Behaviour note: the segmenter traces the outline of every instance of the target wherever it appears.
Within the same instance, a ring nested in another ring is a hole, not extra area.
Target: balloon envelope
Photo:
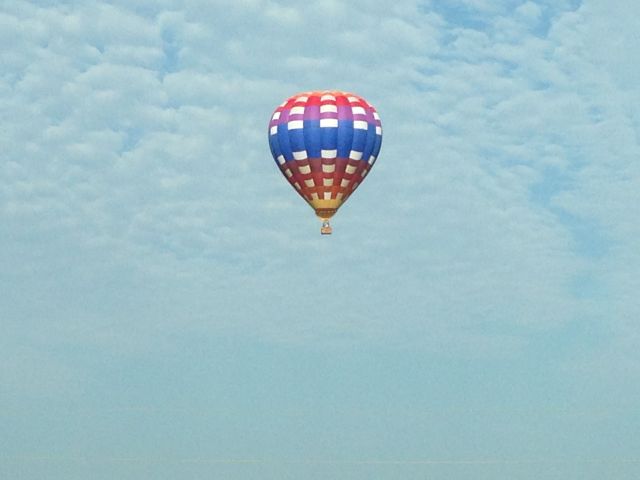
[[[328,220],[359,186],[375,162],[381,147],[382,131],[380,119],[374,107],[361,97],[352,93],[337,91],[312,91],[298,94],[289,98],[274,111],[269,124],[269,144],[276,163],[287,180],[323,220]]]

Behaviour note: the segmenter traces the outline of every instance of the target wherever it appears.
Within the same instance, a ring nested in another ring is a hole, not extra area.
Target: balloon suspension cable
[[[328,235],[332,234],[332,228],[328,219],[322,219],[321,234],[324,235]]]

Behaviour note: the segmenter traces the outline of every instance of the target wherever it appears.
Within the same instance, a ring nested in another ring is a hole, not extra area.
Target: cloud
[[[638,316],[639,95],[635,3],[593,1],[369,1],[202,0],[29,2],[16,0],[0,7],[0,246],[0,401],[9,433],[1,466],[11,476],[72,476],[76,470],[145,477],[160,454],[178,455],[174,468],[184,477],[185,458],[352,459],[391,457],[495,459],[560,458],[568,477],[603,477],[583,461],[577,468],[570,459],[632,457],[637,450]],[[268,152],[266,123],[274,108],[291,94],[318,87],[353,90],[373,102],[382,117],[385,137],[376,167],[333,221],[334,236],[320,237],[318,219],[281,177]],[[344,461],[330,471],[317,469],[317,477],[344,476]]]
[[[447,7],[411,2],[306,2],[244,1],[124,4],[74,3],[46,6],[20,2],[0,17],[5,44],[2,56],[2,152],[0,205],[5,283],[25,277],[24,301],[8,298],[7,316],[37,323],[46,318],[87,318],[99,327],[128,316],[151,328],[234,329],[274,341],[412,341],[441,352],[474,342],[497,353],[504,344],[516,352],[536,331],[560,329],[592,310],[600,291],[626,292],[615,304],[621,318],[631,316],[636,307],[631,294],[638,260],[633,253],[637,144],[637,92],[623,56],[605,58],[601,32],[611,29],[612,16],[598,15],[598,3],[464,2]],[[386,131],[380,163],[335,220],[336,234],[329,242],[318,238],[312,213],[288,188],[271,163],[265,141],[266,118],[280,101],[294,92],[323,87],[351,89],[369,98],[381,114]],[[51,290],[67,300],[55,310],[42,309],[52,297],[39,295]],[[576,285],[589,281],[598,285],[591,294],[576,294]],[[634,34],[628,29],[609,38],[613,47]]]

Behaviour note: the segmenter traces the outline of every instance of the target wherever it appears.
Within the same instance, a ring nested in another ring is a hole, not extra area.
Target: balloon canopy
[[[276,163],[287,180],[323,221],[322,233],[332,233],[328,221],[361,183],[375,162],[381,147],[382,131],[380,119],[374,107],[359,95],[338,91],[312,91],[294,95],[281,104],[272,115],[269,125],[269,144]]]

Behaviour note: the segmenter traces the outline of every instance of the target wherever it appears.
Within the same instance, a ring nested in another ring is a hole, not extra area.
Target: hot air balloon
[[[269,123],[269,144],[274,160],[285,177],[298,193],[313,209],[322,222],[321,233],[329,235],[332,231],[329,220],[362,182],[375,162],[381,147],[382,131],[380,119],[375,109],[363,98],[355,94],[338,91],[312,91],[294,95],[281,104],[274,112]]]

